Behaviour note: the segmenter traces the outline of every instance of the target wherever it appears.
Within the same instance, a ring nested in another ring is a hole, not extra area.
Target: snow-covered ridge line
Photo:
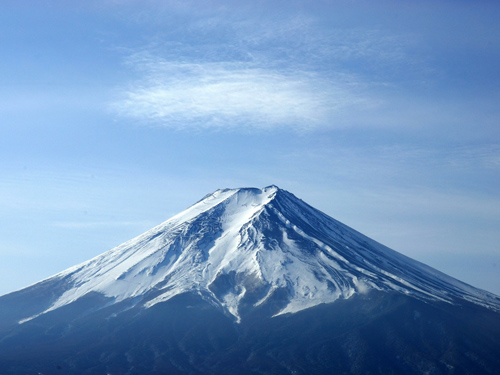
[[[393,291],[415,296],[417,298],[455,303],[460,300],[467,301],[500,311],[500,298],[490,293],[479,290],[383,246],[308,205],[290,193],[273,186],[262,189],[250,188],[217,190],[175,216],[141,235],[94,258],[45,280],[64,280],[64,287],[49,308],[23,320],[23,322],[71,303],[90,293],[100,293],[115,302],[131,299],[147,308],[185,292],[192,292],[205,296],[240,321],[242,305],[258,307],[271,301],[275,295],[286,295],[279,310],[274,315],[296,312],[321,303],[328,303],[373,289]]]

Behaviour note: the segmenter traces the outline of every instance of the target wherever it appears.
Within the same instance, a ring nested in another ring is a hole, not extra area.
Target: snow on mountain
[[[275,314],[293,313],[319,304],[332,302],[340,298],[346,299],[357,293],[365,293],[371,289],[394,291],[411,295],[422,300],[436,300],[457,304],[465,300],[500,312],[500,297],[468,285],[394,251],[372,240],[315,209],[288,192],[272,186],[261,189],[249,188],[217,190],[184,211],[145,233],[103,254],[54,276],[48,280],[64,280],[65,286],[49,308],[20,322],[25,322],[45,313],[69,304],[92,292],[96,292],[110,298],[111,303],[126,300],[149,307],[185,292],[197,293],[234,316],[239,322],[243,306],[259,307],[280,296],[281,305]]]

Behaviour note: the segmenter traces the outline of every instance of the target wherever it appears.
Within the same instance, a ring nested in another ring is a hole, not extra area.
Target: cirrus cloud
[[[270,69],[246,62],[209,62],[191,63],[171,61],[148,56],[133,59],[134,65],[145,74],[141,80],[124,91],[120,100],[113,104],[114,109],[121,115],[163,126],[177,128],[231,128],[245,126],[256,128],[269,128],[288,126],[304,129],[325,125],[344,110],[363,101],[362,97],[356,94],[352,88],[355,84],[352,78],[342,74],[326,80],[315,73],[306,71]]]

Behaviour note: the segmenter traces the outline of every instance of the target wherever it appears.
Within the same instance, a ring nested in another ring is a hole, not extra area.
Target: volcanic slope
[[[59,368],[70,374],[130,373],[253,374],[319,374],[330,373],[373,374],[408,373],[453,374],[500,373],[500,297],[466,284],[383,246],[312,207],[285,190],[270,186],[262,189],[250,188],[216,190],[184,211],[145,233],[88,261],[26,288],[0,297],[0,374],[56,373]]]
[[[320,304],[348,298],[357,293],[365,293],[370,289],[400,292],[424,300],[435,300],[458,304],[463,300],[500,311],[500,297],[468,285],[394,251],[374,241],[320,212],[289,193],[274,186],[262,189],[248,188],[218,190],[208,195],[191,207],[151,230],[89,261],[69,269],[41,283],[47,285],[57,285],[47,308],[20,319],[21,323],[74,302],[92,292],[107,298],[107,304],[128,300],[132,304],[140,304],[147,308],[185,292],[197,293],[226,311],[240,321],[243,307],[259,306],[279,294],[281,302],[273,314],[293,313]],[[39,288],[36,284],[22,293]]]

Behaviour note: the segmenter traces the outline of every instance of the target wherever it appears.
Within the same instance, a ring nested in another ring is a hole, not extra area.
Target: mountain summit
[[[496,296],[465,284],[398,253],[366,237],[308,205],[290,193],[275,186],[270,186],[262,189],[248,188],[218,190],[206,196],[191,207],[151,230],[89,261],[58,274],[45,282],[63,282],[62,289],[48,308],[34,315],[23,318],[22,322],[74,302],[92,292],[101,294],[113,303],[129,299],[147,308],[186,292],[198,293],[222,308],[239,320],[243,309],[273,301],[274,314],[292,313],[320,304],[348,298],[357,293],[366,293],[369,289],[390,290],[412,295],[422,300],[437,300],[453,303],[465,300],[500,311],[500,299]],[[275,303],[278,295],[280,303]]]
[[[217,190],[174,217],[141,235],[90,260],[22,290],[0,297],[0,332],[6,335],[0,342],[0,348],[12,338],[17,342],[29,332],[40,340],[48,340],[54,345],[64,338],[72,342],[84,339],[76,327],[108,327],[98,334],[117,340],[108,325],[128,326],[139,317],[179,305],[198,311],[209,311],[227,324],[242,325],[259,320],[277,322],[309,311],[318,311],[319,305],[340,309],[355,301],[372,301],[373,296],[392,296],[401,301],[438,306],[442,309],[467,309],[473,307],[497,316],[500,311],[500,297],[468,285],[394,251],[372,240],[310,206],[290,193],[275,186],[270,186],[262,189],[246,188]],[[191,365],[177,366],[169,356],[169,363],[181,373],[192,371]],[[164,317],[168,319],[178,315],[170,310]],[[55,332],[55,338],[47,339],[47,332]],[[98,359],[99,364],[105,362],[109,373],[108,360]],[[415,309],[414,319],[422,314]],[[211,332],[216,338],[225,334]],[[365,307],[365,311],[373,311],[373,307]],[[73,363],[76,372],[83,372]]]

